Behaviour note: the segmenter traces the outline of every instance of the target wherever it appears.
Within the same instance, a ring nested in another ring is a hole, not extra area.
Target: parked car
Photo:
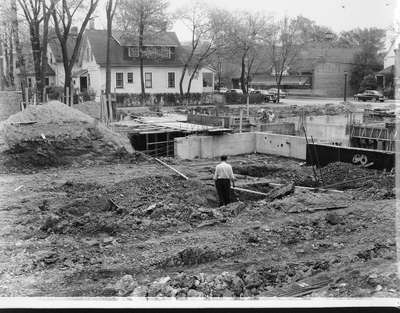
[[[370,100],[384,102],[384,98],[383,94],[375,90],[365,90],[364,92],[354,95],[354,100],[360,101],[358,100],[365,101]]]
[[[226,93],[228,90],[229,89],[225,87],[221,87],[221,88],[215,90],[215,92],[222,93]]]
[[[242,89],[229,89],[231,90],[227,91],[227,93],[239,94],[243,94],[243,93]]]
[[[256,94],[262,94],[264,97],[264,101],[267,102],[271,102],[269,101],[276,102],[276,96],[273,94],[269,93],[269,91],[267,90],[255,90],[251,93]]]
[[[277,88],[272,88],[268,90],[270,94],[274,94],[277,98],[278,90]],[[279,90],[279,97],[283,99],[284,98],[286,98],[287,94],[287,93],[280,89]]]

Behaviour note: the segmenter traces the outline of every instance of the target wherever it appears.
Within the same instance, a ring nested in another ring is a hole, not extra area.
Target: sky
[[[284,15],[293,16],[301,15],[315,21],[318,25],[330,27],[334,32],[339,32],[357,28],[373,27],[386,28],[393,24],[394,19],[400,19],[400,0],[202,0],[204,4],[210,6],[211,8],[216,7],[232,10],[244,10],[256,12],[264,12],[266,15],[273,14],[279,17]],[[176,32],[180,41],[186,41],[190,40],[190,33],[181,23],[176,22],[172,30]],[[190,0],[169,0],[169,9],[171,12],[181,7],[189,4]],[[96,23],[96,27],[105,28],[105,19],[99,14],[99,19]]]

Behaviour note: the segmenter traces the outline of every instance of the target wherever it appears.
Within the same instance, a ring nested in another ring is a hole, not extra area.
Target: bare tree
[[[0,27],[0,44],[2,45],[4,56],[4,66],[5,64],[4,73],[4,77],[2,72],[1,74],[1,78],[2,88],[4,84],[8,87],[14,88],[14,65],[13,42],[14,38],[12,28],[12,24],[10,19],[11,7],[10,1],[5,1],[0,4],[0,18],[1,22]]]
[[[64,86],[64,92],[66,93],[67,88],[71,88],[72,78],[72,69],[77,60],[79,50],[85,29],[93,14],[98,4],[99,0],[90,0],[88,4],[82,0],[62,0],[59,2],[56,0],[51,0],[55,8],[52,12],[53,21],[56,35],[60,44],[63,58],[63,63],[65,75]],[[85,11],[84,17],[75,40],[71,40],[71,30],[75,15],[80,11]],[[68,45],[72,44],[72,54],[69,55]]]
[[[106,95],[110,94],[111,90],[111,74],[110,53],[110,47],[112,36],[112,28],[113,20],[118,3],[118,0],[108,0],[106,5],[107,27],[107,36],[106,67]]]
[[[29,0],[31,1],[18,0],[18,2],[23,11],[25,17],[29,27],[30,38],[31,44],[34,67],[37,92],[40,100],[43,101],[43,91],[45,83],[45,75],[47,67],[47,53],[48,33],[48,29],[50,17],[53,11],[56,0],[51,1],[49,5],[45,0]]]
[[[254,14],[247,12],[240,12],[238,13],[230,14],[229,20],[225,25],[225,32],[224,30],[227,45],[230,47],[231,55],[235,57],[239,57],[241,71],[240,80],[241,88],[245,94],[248,92],[248,82],[249,78],[246,74],[249,72],[248,67],[253,65],[255,60],[250,54],[255,51],[255,47],[258,46],[263,39],[262,37],[265,33],[269,25],[268,23],[269,19],[263,15],[258,13]]]
[[[121,0],[117,12],[117,21],[120,29],[121,29],[132,34],[138,34],[137,40],[138,48],[138,55],[140,67],[141,89],[142,101],[144,101],[145,91],[144,74],[144,70],[143,68],[145,55],[144,46],[144,39],[166,29],[169,22],[169,18],[166,12],[168,6],[168,2],[164,0],[138,0],[134,1],[130,0]]]
[[[210,18],[209,20],[210,15],[209,11],[204,5],[204,3],[194,2],[191,5],[180,8],[176,14],[182,22],[191,33],[191,41],[184,57],[184,63],[179,83],[180,94],[184,95],[183,84],[186,73],[189,68],[192,68],[192,74],[191,74],[187,90],[187,95],[190,91],[191,82],[205,56],[199,55],[200,54],[209,54],[213,44],[209,39],[211,31]],[[206,47],[202,46],[203,41],[208,41],[208,42]],[[203,52],[199,52],[202,47]]]
[[[277,102],[279,102],[280,96],[280,88],[283,75],[294,62],[296,59],[299,53],[303,48],[307,42],[307,37],[302,30],[301,17],[291,18],[286,16],[281,20],[274,23],[270,31],[266,34],[265,38],[268,43],[268,51],[272,64],[272,72],[275,78],[278,91],[277,94]]]

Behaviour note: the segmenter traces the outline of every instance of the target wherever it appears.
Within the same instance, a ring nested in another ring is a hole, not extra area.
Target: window
[[[145,88],[152,88],[152,73],[145,73]]]
[[[139,55],[139,51],[138,47],[129,47],[128,50],[128,56],[131,57],[138,57]]]
[[[87,59],[86,57],[87,61],[90,61],[90,50],[88,46],[87,51]]]
[[[45,77],[45,86],[49,86],[49,78],[47,77]]]
[[[28,78],[28,87],[31,88],[32,86],[32,78]]]
[[[128,72],[127,75],[127,83],[133,83],[133,72]]]
[[[203,76],[203,87],[212,87],[213,85],[213,73],[208,72],[204,72],[202,76]]]
[[[169,59],[175,59],[175,47],[170,47],[169,50]]]
[[[168,88],[175,88],[175,72],[169,72],[168,75]]]
[[[117,71],[116,76],[116,88],[123,88],[123,73],[118,73]]]

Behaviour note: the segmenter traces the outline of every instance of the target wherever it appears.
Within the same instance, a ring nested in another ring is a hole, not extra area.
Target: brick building
[[[281,88],[294,95],[326,96],[327,97],[341,97],[344,95],[345,73],[347,73],[347,87],[346,85],[347,97],[353,94],[349,83],[350,81],[354,55],[359,50],[347,48],[310,48],[301,52],[295,63],[289,67],[282,79]],[[256,89],[267,89],[276,86],[275,76],[271,75],[271,70],[254,74],[251,81],[250,86]]]

